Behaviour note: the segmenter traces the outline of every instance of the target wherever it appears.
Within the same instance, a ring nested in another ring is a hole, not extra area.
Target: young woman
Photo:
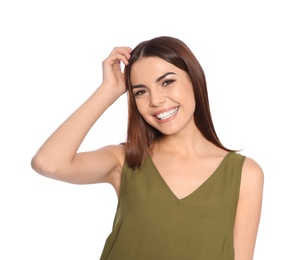
[[[42,175],[70,183],[83,184],[106,182],[112,184],[118,196],[118,205],[111,233],[107,239],[100,259],[119,260],[158,260],[205,260],[251,260],[253,257],[261,210],[263,186],[263,171],[255,161],[223,146],[216,134],[211,117],[204,72],[192,52],[181,40],[171,37],[158,37],[142,42],[132,50],[128,47],[116,47],[103,62],[103,82],[95,92],[45,141],[32,160],[32,168]],[[127,91],[129,110],[127,139],[125,143],[103,147],[95,151],[76,152],[90,129],[108,107]],[[120,66],[121,62],[125,65],[124,74]]]

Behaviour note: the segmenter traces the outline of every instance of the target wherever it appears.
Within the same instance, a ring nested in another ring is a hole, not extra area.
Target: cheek
[[[195,107],[197,105],[195,104],[196,102],[194,94],[194,92],[193,88],[191,84],[186,84],[188,85],[184,88],[185,94],[186,92],[186,97],[189,101],[190,104],[194,104]]]
[[[152,120],[148,109],[149,107],[150,106],[143,101],[144,100],[140,100],[136,102],[137,108],[138,111],[140,115],[141,115],[145,122],[147,122],[149,124],[153,123],[152,122]]]
[[[190,105],[193,110],[194,112],[196,108],[196,101],[194,97],[194,95],[192,92],[190,95]]]
[[[146,114],[146,112],[144,108],[145,107],[144,104],[143,100],[135,100],[135,101],[137,108],[138,111],[141,115],[142,116],[144,117],[144,114]]]
[[[193,89],[191,88],[184,88],[182,93],[179,94],[179,97],[181,97],[182,102],[185,107],[193,110],[193,112],[195,111],[196,107],[196,102]]]

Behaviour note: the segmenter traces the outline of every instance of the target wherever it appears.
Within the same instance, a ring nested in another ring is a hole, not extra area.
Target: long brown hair
[[[175,37],[161,36],[139,43],[132,51],[129,63],[125,68],[125,82],[128,93],[128,124],[126,148],[126,159],[129,166],[133,168],[140,167],[146,157],[151,151],[155,140],[159,139],[162,135],[159,131],[148,124],[139,113],[134,96],[132,92],[130,78],[131,67],[135,62],[144,57],[158,57],[174,65],[187,73],[192,83],[196,104],[196,108],[194,114],[194,119],[196,124],[203,136],[217,146],[227,151],[231,151],[222,145],[216,133],[213,123],[210,110],[208,96],[205,74],[200,64],[192,52],[185,43]]]

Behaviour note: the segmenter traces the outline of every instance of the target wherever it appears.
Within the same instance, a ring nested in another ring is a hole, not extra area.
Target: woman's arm
[[[124,76],[120,67],[120,61],[127,65],[130,55],[131,49],[127,47],[121,47],[119,48],[114,48],[110,55],[103,61],[103,82],[95,92],[66,120],[62,123],[44,143],[33,157],[31,163],[33,169],[44,176],[72,183],[86,183],[109,182],[113,184],[121,167],[124,155],[124,150],[122,146],[108,146],[91,152],[77,153],[79,147],[87,134],[91,128],[108,107],[116,101],[126,90],[124,82]]]
[[[240,193],[235,224],[234,235],[235,256],[235,260],[252,260],[253,258],[255,245],[261,212],[262,200],[264,177],[263,171],[259,165],[252,159],[246,158],[243,166],[241,184]]]

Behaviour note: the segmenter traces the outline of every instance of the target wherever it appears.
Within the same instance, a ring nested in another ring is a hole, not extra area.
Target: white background
[[[96,88],[101,82],[101,62],[115,46],[125,45],[133,47],[140,42],[156,36],[167,35],[182,39],[193,51],[206,72],[212,113],[217,132],[224,145],[234,149],[244,149],[242,153],[255,159],[264,168],[265,176],[264,203],[255,254],[255,260],[294,259],[293,242],[293,202],[294,196],[293,143],[293,91],[294,87],[293,70],[294,65],[293,36],[294,17],[291,1],[208,1],[152,1],[119,0],[109,1],[30,0],[24,1],[9,0],[0,2],[0,111],[1,115],[0,156],[0,259],[7,260],[25,259],[36,260],[91,260],[98,259],[106,238],[111,230],[116,204],[116,196],[111,186],[105,184],[78,186],[49,179],[35,173],[30,166],[30,160],[41,144]],[[107,144],[116,144],[125,140],[127,119],[126,96],[123,96],[108,110],[90,132],[79,150],[92,150]]]

